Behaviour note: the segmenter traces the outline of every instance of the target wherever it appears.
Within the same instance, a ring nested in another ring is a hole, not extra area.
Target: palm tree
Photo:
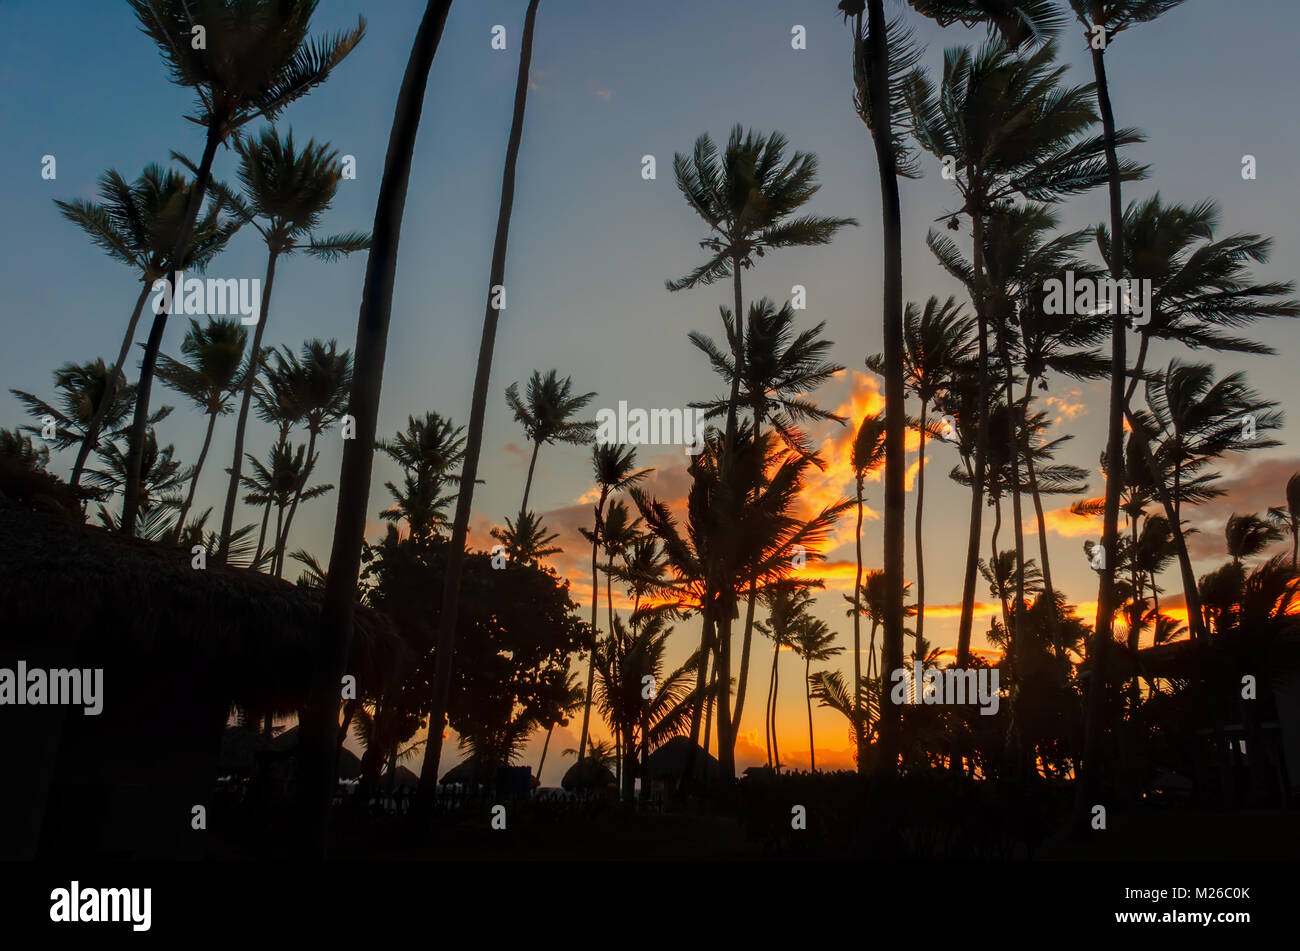
[[[350,350],[339,352],[335,340],[324,342],[314,339],[303,344],[300,357],[296,357],[285,347],[280,354],[279,370],[287,379],[293,402],[308,429],[307,464],[303,474],[303,485],[310,477],[317,458],[316,443],[321,432],[343,414],[347,393],[351,385],[352,363]],[[275,572],[277,577],[281,577],[288,534],[302,494],[297,491],[290,505],[282,534],[277,537]]]
[[[842,226],[858,224],[854,219],[805,215],[794,217],[820,189],[816,181],[818,166],[816,156],[796,151],[785,160],[786,138],[777,131],[767,136],[736,124],[721,155],[707,132],[696,139],[692,156],[677,153],[673,159],[676,183],[690,205],[709,228],[710,234],[700,245],[711,252],[710,258],[681,279],[665,281],[670,291],[692,288],[732,277],[734,333],[728,332],[732,369],[724,435],[723,478],[729,485],[736,441],[741,382],[746,376],[746,349],[741,270],[755,265],[755,259],[777,248],[827,245]],[[726,614],[714,620],[718,628],[718,672],[721,684],[730,684],[731,615]],[[720,719],[720,740],[732,743],[730,699]],[[717,563],[710,567],[711,585],[716,591],[724,582],[727,567]],[[729,760],[732,754],[728,749],[722,759]]]
[[[137,485],[138,496],[135,507],[143,514],[176,510],[182,502],[177,493],[191,477],[192,470],[183,466],[175,457],[174,445],[159,446],[155,429],[151,426],[146,435],[141,478]],[[86,474],[91,485],[111,493],[127,491],[129,461],[121,443],[111,442],[101,447],[97,452],[104,464],[103,469],[87,469]],[[101,505],[100,524],[110,525],[105,518],[106,510]],[[120,518],[111,526],[121,529],[123,523]],[[123,513],[126,509],[126,499],[123,498]]]
[[[525,399],[520,399],[518,382],[507,387],[506,398],[516,420],[524,427],[527,437],[533,445],[520,513],[526,512],[537,455],[541,444],[559,442],[580,445],[591,441],[594,436],[595,422],[576,422],[571,419],[596,396],[595,391],[576,395],[571,393],[572,385],[571,377],[565,377],[562,381],[557,378],[557,371],[552,369],[543,377],[535,370],[528,382]]]
[[[812,711],[812,696],[811,692],[812,680],[810,666],[813,661],[823,662],[843,652],[843,647],[832,646],[835,635],[825,623],[815,618],[807,618],[796,629],[791,642],[792,649],[805,659],[805,688],[808,717],[810,752],[810,772],[816,772]]]
[[[1227,550],[1235,565],[1240,566],[1243,559],[1253,557],[1261,553],[1272,543],[1281,540],[1283,534],[1277,526],[1253,513],[1244,516],[1233,513],[1226,522],[1225,533]]]
[[[960,306],[951,295],[942,305],[937,297],[931,295],[922,309],[910,301],[905,308],[903,335],[904,344],[903,367],[904,387],[920,400],[920,411],[917,429],[919,436],[919,451],[916,481],[916,508],[914,525],[917,593],[916,656],[926,656],[924,637],[924,574],[922,533],[924,494],[925,444],[929,429],[927,411],[937,398],[949,388],[963,368],[970,363],[974,320],[962,315]],[[875,354],[868,358],[867,365],[874,372],[885,378],[892,372],[885,362],[883,354]]]
[[[598,628],[598,612],[599,580],[597,559],[604,529],[605,506],[611,495],[635,485],[653,470],[647,469],[634,470],[636,452],[634,447],[599,443],[593,446],[592,458],[594,477],[600,492],[593,509],[594,519],[593,529],[583,534],[592,541],[592,611],[591,632],[592,640],[581,733],[579,738],[578,761],[582,762],[585,754],[595,673],[595,653]]]
[[[57,394],[56,403],[50,403],[29,392],[11,388],[11,392],[41,424],[30,424],[20,427],[21,432],[42,436],[46,417],[55,421],[54,439],[47,440],[47,448],[62,450],[75,445],[100,447],[99,432],[96,428],[96,418],[100,430],[108,428],[110,441],[125,434],[121,427],[133,404],[136,389],[126,383],[120,370],[108,367],[102,358],[81,364],[66,363],[54,371],[54,388]],[[163,417],[155,415],[154,424]]]
[[[1134,411],[1129,407],[1139,383],[1147,378],[1146,364],[1151,339],[1165,339],[1198,349],[1270,355],[1274,349],[1229,331],[1260,318],[1300,315],[1300,302],[1286,297],[1295,290],[1291,282],[1258,282],[1249,274],[1250,263],[1268,261],[1272,240],[1253,234],[1237,234],[1216,240],[1214,234],[1220,215],[1212,200],[1189,207],[1164,202],[1158,193],[1147,200],[1131,203],[1122,218],[1124,270],[1133,280],[1151,280],[1153,303],[1147,324],[1139,327],[1140,343],[1126,392],[1124,411],[1141,457],[1152,472],[1160,474],[1165,466],[1149,444],[1143,427],[1134,425]],[[1193,610],[1199,586],[1181,533],[1174,537],[1194,637],[1200,637],[1200,611]],[[1153,483],[1167,512],[1175,508],[1163,478],[1155,478]],[[1104,258],[1110,256],[1111,229],[1097,228],[1097,242]]]
[[[812,597],[804,586],[794,583],[783,583],[769,586],[763,595],[769,615],[766,623],[760,621],[756,623],[757,629],[773,641],[773,655],[765,713],[765,730],[769,767],[780,770],[779,744],[777,738],[776,711],[779,689],[779,654],[782,648],[791,648],[800,627],[810,619],[807,612],[812,603]]]
[[[262,463],[249,453],[248,460],[252,467],[252,475],[241,477],[241,482],[251,493],[244,498],[249,504],[266,504],[268,513],[273,505],[276,509],[275,539],[283,538],[286,534],[285,510],[291,506],[294,499],[313,499],[333,489],[332,485],[324,484],[306,488],[305,484],[314,466],[314,457],[308,457],[305,445],[294,446],[286,442],[272,446],[267,465]],[[279,553],[278,547],[270,552],[273,567],[279,563],[275,556]]]
[[[545,760],[553,731],[555,725],[567,726],[569,717],[585,704],[585,693],[577,672],[569,672],[566,677],[566,681],[564,697],[554,715],[545,717],[539,722],[546,723],[547,731],[536,774],[540,785]]]
[[[182,260],[210,182],[211,170],[218,146],[259,115],[273,122],[288,105],[322,83],[363,38],[366,23],[360,18],[356,29],[308,43],[308,28],[318,0],[128,0],[145,34],[153,38],[174,83],[194,88],[199,114],[192,119],[205,128],[205,143],[174,245],[163,262],[168,271]],[[142,449],[154,366],[170,308],[160,308],[153,323],[143,357],[131,437],[131,459],[122,531],[132,534]],[[202,24],[209,47],[195,48],[190,35],[193,26]],[[229,533],[223,522],[223,536]]]
[[[854,682],[861,682],[861,645],[860,618],[862,609],[860,598],[862,583],[862,526],[864,506],[864,486],[867,475],[880,468],[885,459],[887,451],[887,421],[877,413],[865,416],[859,427],[852,447],[850,463],[855,476],[855,495],[857,507],[857,523],[855,535],[856,563],[854,593]],[[859,772],[866,770],[865,737],[859,733],[859,744],[857,761]],[[860,709],[854,712],[859,721],[862,713]]]
[[[311,139],[301,150],[295,147],[292,130],[282,140],[274,128],[266,128],[257,139],[238,139],[235,146],[240,158],[238,173],[242,186],[242,196],[233,194],[222,185],[213,185],[235,209],[241,220],[259,231],[268,252],[252,352],[253,359],[242,383],[242,395],[236,432],[234,455],[222,518],[222,535],[229,531],[234,519],[249,412],[262,362],[262,341],[268,322],[278,260],[301,250],[320,260],[328,261],[369,247],[369,235],[353,233],[321,238],[315,234],[322,218],[332,205],[342,173],[337,152]],[[282,547],[277,555],[277,572],[282,566]]]
[[[547,528],[539,515],[531,510],[520,514],[516,523],[512,523],[507,516],[505,528],[493,528],[490,534],[504,546],[510,560],[525,564],[537,564],[539,560],[562,551],[560,547],[554,547],[549,544],[559,537],[558,534],[548,534]]]
[[[206,327],[191,318],[190,329],[182,342],[181,349],[189,362],[182,362],[160,354],[157,375],[163,383],[189,399],[209,417],[200,454],[194,468],[187,495],[177,517],[178,532],[183,528],[194,498],[199,477],[209,448],[217,417],[230,412],[230,398],[238,389],[245,348],[247,343],[247,331],[236,318],[209,318]]]
[[[966,48],[947,51],[943,79],[939,94],[922,73],[912,73],[906,94],[914,133],[923,147],[936,157],[951,156],[956,159],[955,182],[963,203],[960,213],[971,216],[973,235],[972,274],[979,355],[979,406],[988,406],[989,364],[986,339],[989,322],[1002,315],[990,312],[1000,301],[991,298],[985,259],[988,219],[1018,195],[1033,201],[1056,201],[1106,183],[1105,141],[1084,135],[1097,118],[1090,104],[1093,86],[1062,87],[1066,67],[1054,65],[1055,47],[1050,42],[1031,54],[1014,55],[1003,45],[991,42],[974,54]],[[968,660],[980,524],[979,496],[985,477],[989,431],[988,414],[980,415],[967,563],[958,645],[959,666]],[[1140,141],[1138,133],[1124,129],[1112,138],[1118,146]],[[1144,174],[1144,168],[1125,162],[1119,172],[1130,180]],[[1021,524],[1017,490],[1015,496],[1017,530]],[[1010,447],[1015,458],[1019,453],[1014,439]]]
[[[397,99],[377,204],[359,316],[353,383],[348,412],[357,422],[356,439],[345,441],[340,476],[339,498],[322,613],[322,662],[320,678],[303,713],[300,746],[308,828],[319,848],[323,848],[333,776],[332,758],[337,753],[337,685],[347,663],[376,440],[378,408],[404,204],[427,80],[452,0],[429,0],[417,31]]]
[[[1285,533],[1291,535],[1293,544],[1292,563],[1293,568],[1297,567],[1297,555],[1300,555],[1300,471],[1290,477],[1286,486],[1286,507],[1269,507],[1268,517],[1282,528]]]
[[[80,227],[109,256],[133,268],[142,284],[132,309],[104,399],[96,405],[74,463],[69,485],[78,486],[88,457],[98,445],[98,438],[107,418],[117,410],[114,398],[147,296],[155,281],[167,275],[168,256],[176,246],[193,184],[181,174],[151,163],[134,182],[127,183],[115,169],[102,174],[98,188],[100,203],[77,199],[67,202],[54,200],[64,217]],[[222,202],[209,200],[207,213],[195,225],[177,267],[201,273],[243,222],[223,216]]]
[[[751,410],[755,437],[761,436],[763,424],[770,420],[781,439],[793,451],[807,454],[820,467],[823,462],[808,449],[806,436],[798,429],[801,424],[832,420],[844,424],[845,418],[821,408],[807,395],[846,368],[825,359],[833,343],[822,336],[825,322],[795,334],[795,312],[788,302],[778,309],[773,301],[765,297],[750,305],[744,348],[741,403]],[[746,694],[756,601],[756,578],[750,577],[735,708],[731,721],[733,746],[737,737]],[[729,383],[737,373],[735,361],[706,335],[692,331],[689,340],[708,357],[713,367]],[[716,418],[727,413],[727,399],[690,405],[707,410],[705,418]],[[728,341],[735,336],[731,311],[720,307]]]
[[[514,198],[515,176],[524,120],[534,29],[538,0],[530,0],[525,17],[512,120],[503,171],[502,190],[489,281],[489,288],[479,352],[468,432],[462,490],[458,495],[451,544],[445,576],[439,625],[430,721],[430,737],[419,787],[420,797],[427,802],[434,791],[441,751],[442,725],[449,696],[461,573],[474,487],[480,454],[489,380],[498,319],[497,288],[504,288],[504,276],[510,219]]]
[[[429,538],[447,523],[445,510],[455,498],[455,493],[444,494],[444,487],[460,483],[460,475],[452,471],[462,464],[464,456],[464,427],[455,427],[453,423],[430,411],[421,419],[409,416],[406,430],[397,434],[392,441],[380,440],[375,446],[403,468],[404,486],[400,490],[391,482],[385,483],[395,504],[380,514],[387,521],[406,521],[410,537],[416,539]]]

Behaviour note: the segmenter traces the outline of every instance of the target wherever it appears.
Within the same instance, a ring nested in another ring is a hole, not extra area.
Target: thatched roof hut
[[[574,765],[562,776],[561,787],[567,791],[588,791],[613,790],[616,785],[616,776],[608,768],[589,759],[585,759],[580,763]]]
[[[692,744],[688,736],[675,736],[649,754],[646,760],[646,767],[651,781],[679,781],[685,773],[687,753]],[[693,772],[695,779],[702,782],[712,781],[722,775],[718,760],[696,744],[696,754]]]
[[[197,842],[188,819],[193,804],[202,804],[216,775],[221,734],[233,705],[276,714],[293,711],[305,700],[319,656],[321,594],[244,568],[193,567],[190,553],[167,545],[127,538],[53,514],[35,512],[0,495],[0,602],[5,605],[6,623],[0,631],[0,667],[102,669],[102,713],[89,717],[77,706],[7,706],[14,762],[33,764],[32,773],[0,786],[0,813],[15,819],[24,836],[1,837],[0,858],[58,850],[60,854],[174,855]],[[359,607],[349,667],[361,688],[384,682],[399,663],[404,647],[381,614]]]

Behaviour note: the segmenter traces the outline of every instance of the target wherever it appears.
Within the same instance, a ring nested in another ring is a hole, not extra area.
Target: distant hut
[[[685,775],[687,754],[692,745],[690,737],[680,735],[670,739],[649,754],[646,760],[646,769],[651,785],[651,795],[662,795],[672,793]],[[721,778],[722,771],[716,758],[695,744],[696,752],[693,776],[697,783],[707,784]]]
[[[584,793],[613,793],[616,788],[616,775],[606,767],[589,758],[572,766],[563,776],[561,786],[565,791]]]
[[[88,717],[79,706],[12,706],[5,709],[10,761],[29,765],[0,786],[0,810],[17,834],[0,837],[0,858],[29,858],[37,854],[159,857],[195,854],[204,838],[191,832],[191,807],[204,802],[218,774],[222,735],[232,707],[293,714],[305,703],[320,653],[320,593],[247,569],[192,565],[191,553],[171,546],[123,537],[52,513],[34,512],[0,493],[0,600],[7,616],[0,632],[0,668],[14,669],[20,659],[30,669],[102,669],[101,713]],[[398,666],[404,647],[381,614],[358,607],[349,670],[361,684],[381,682]]]

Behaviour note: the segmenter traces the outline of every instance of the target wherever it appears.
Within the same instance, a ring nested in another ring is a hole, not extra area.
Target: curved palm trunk
[[[78,450],[69,482],[72,488],[77,488],[90,453],[96,448],[104,420],[116,394],[118,375],[123,371],[145,302],[151,289],[152,281],[147,273],[142,281],[142,287],[134,306],[118,355],[108,379],[104,393]]]
[[[521,515],[527,511],[527,506],[537,458],[541,443],[535,440],[533,449],[530,460],[523,497],[520,510]]]
[[[208,413],[209,421],[206,429],[204,441],[190,483],[185,501],[180,509],[176,524],[176,536],[179,541],[184,530],[186,517],[192,505],[196,490],[197,483],[207,455],[214,429],[216,418],[216,414]]]
[[[1005,579],[998,577],[997,573],[1000,566],[1000,560],[998,556],[998,541],[1002,520],[1001,497],[995,498],[995,518],[991,533],[990,546],[990,568],[994,573],[994,577],[998,587],[998,592],[1004,629],[1010,632],[1009,613],[1009,606],[1007,602]]]
[[[1040,494],[1032,452],[1026,439],[1024,457],[1032,502],[1034,506],[1043,579],[1048,608],[1048,622],[1057,658],[1064,658],[1064,652],[1060,643],[1059,620],[1056,607],[1055,592],[1051,576],[1049,551],[1046,535],[1045,517]],[[1034,380],[1032,376],[1026,379],[1025,393],[1022,399],[1021,420],[1027,420]]]
[[[890,670],[902,666],[904,633],[903,584],[905,548],[905,422],[901,214],[889,95],[886,23],[882,0],[868,0],[868,22],[872,72],[870,106],[881,193],[883,228],[883,294],[882,309],[886,415],[884,497],[883,560],[885,571],[883,669]],[[887,774],[897,771],[901,724],[901,708],[894,703],[892,691],[885,691],[881,697],[880,768]]]
[[[777,732],[777,706],[779,694],[779,666],[778,662],[780,647],[780,643],[778,639],[775,643],[773,659],[771,717],[772,754],[774,768],[779,773],[781,766],[779,751],[779,744]]]
[[[147,341],[136,392],[136,405],[130,434],[124,507],[120,530],[123,535],[133,536],[139,510],[141,475],[150,397],[155,365],[170,308],[156,315]],[[187,204],[185,219],[167,265],[171,267],[184,258],[184,250],[189,242],[209,184],[211,168],[217,148],[222,138],[222,120],[213,118],[207,132],[204,150]],[[183,289],[173,287],[173,300]]]
[[[279,250],[271,249],[268,256],[259,308],[259,318],[254,334],[247,373],[242,389],[240,409],[236,430],[234,452],[223,513],[217,557],[218,563],[224,563],[227,557],[241,477],[246,431],[256,379],[262,363],[262,341],[269,315],[269,309],[279,254]]]
[[[434,691],[430,722],[437,725],[436,731],[432,730],[418,789],[419,797],[427,801],[435,791],[442,744],[442,726],[446,713],[450,687],[461,578],[472,499],[480,454],[498,312],[492,305],[490,287],[504,284],[504,272],[511,212],[513,207],[516,169],[522,133],[538,0],[530,0],[525,19],[512,120],[503,175],[502,190],[489,284],[489,295],[479,353],[460,493],[458,497],[443,593],[436,658]]]
[[[1073,818],[1075,827],[1081,832],[1085,829],[1087,810],[1095,801],[1100,789],[1098,760],[1103,740],[1104,698],[1115,601],[1115,572],[1118,513],[1123,478],[1123,424],[1125,411],[1126,323],[1117,306],[1112,317],[1112,350],[1110,399],[1108,413],[1107,474],[1103,518],[1103,550],[1106,561],[1102,567],[1092,654],[1093,667],[1088,687],[1083,769],[1078,786]],[[1102,51],[1093,49],[1092,57],[1105,143],[1111,224],[1110,267],[1112,278],[1120,280],[1124,269],[1124,239],[1120,171],[1117,154],[1116,133]]]
[[[429,0],[414,41],[397,100],[378,198],[358,324],[353,383],[348,412],[356,421],[356,438],[344,442],[334,534],[322,609],[320,664],[300,732],[300,753],[305,827],[317,852],[323,854],[329,804],[333,789],[334,736],[337,729],[338,685],[345,670],[349,651],[377,425],[377,418],[402,219],[412,157],[429,72],[452,0]],[[442,721],[432,718],[429,746],[441,741]],[[473,490],[474,468],[469,471],[466,493]],[[477,444],[469,464],[476,468]]]
[[[288,535],[296,513],[303,490],[313,472],[316,459],[315,446],[318,434],[318,430],[314,427],[309,428],[309,439],[304,470],[295,491],[284,526],[283,533],[278,537],[275,576],[278,578],[282,577]]]
[[[859,474],[856,479],[857,524],[855,536],[856,544],[856,561],[853,614],[854,657],[853,709],[857,744],[857,768],[859,773],[865,772],[866,762],[864,732],[861,728],[862,719],[861,692],[857,687],[861,682],[861,599],[862,561],[863,477]]]

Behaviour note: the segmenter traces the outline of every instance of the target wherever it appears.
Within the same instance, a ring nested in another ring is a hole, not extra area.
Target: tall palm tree
[[[239,387],[240,371],[247,342],[247,331],[236,318],[209,318],[206,326],[200,325],[197,320],[191,319],[190,328],[182,342],[181,349],[189,362],[182,362],[160,354],[157,372],[158,378],[166,385],[188,398],[209,417],[202,446],[190,483],[186,498],[177,516],[178,531],[183,528],[194,498],[198,480],[208,452],[217,417],[230,412],[230,399]]]
[[[311,476],[317,457],[315,447],[320,433],[340,417],[345,409],[347,394],[351,386],[352,362],[350,350],[339,352],[335,340],[324,342],[314,339],[303,344],[300,356],[296,357],[285,347],[280,354],[280,369],[288,379],[294,402],[308,431],[307,464],[303,474],[303,486]],[[288,534],[302,494],[296,491],[281,533],[277,539],[275,573],[278,578],[282,574]]]
[[[598,629],[599,574],[597,561],[604,530],[605,507],[611,495],[635,485],[653,470],[647,469],[635,470],[635,447],[599,443],[593,446],[592,459],[595,482],[600,491],[593,509],[594,522],[592,530],[583,533],[592,541],[592,611],[590,656],[582,723],[578,751],[578,763],[582,763],[585,755],[595,673],[595,654]]]
[[[221,184],[214,185],[236,211],[241,220],[258,231],[268,251],[252,352],[254,358],[242,383],[242,395],[236,431],[234,455],[222,518],[222,534],[228,533],[233,522],[249,413],[262,361],[262,342],[267,326],[279,258],[301,251],[326,262],[369,247],[369,235],[353,233],[321,238],[315,232],[334,199],[342,172],[337,152],[312,140],[300,149],[295,146],[291,129],[283,139],[270,126],[255,139],[238,139],[235,146],[240,158],[238,173],[243,195],[233,194]],[[282,548],[277,556],[277,572],[283,559]]]
[[[711,252],[709,259],[680,279],[665,281],[670,292],[732,278],[734,333],[728,331],[732,368],[724,434],[723,480],[730,485],[742,380],[746,375],[746,350],[741,270],[754,266],[756,259],[778,248],[824,245],[830,242],[841,227],[858,224],[854,219],[807,215],[795,216],[820,189],[816,181],[818,166],[816,156],[796,151],[786,160],[787,139],[777,131],[767,135],[735,125],[721,154],[708,133],[697,138],[691,157],[678,153],[673,159],[676,182],[687,201],[708,227],[710,234],[700,245]],[[730,685],[730,643],[732,618],[729,613],[714,619],[718,632],[718,672],[721,684]],[[732,739],[729,686],[725,687],[729,696],[719,721],[720,739],[730,746]],[[716,594],[730,570],[723,563],[710,566],[710,584]],[[728,748],[723,757],[724,770],[733,753]]]
[[[155,281],[167,275],[168,256],[176,246],[193,184],[179,173],[150,163],[136,180],[128,184],[115,169],[102,174],[98,185],[99,203],[77,198],[68,202],[54,200],[64,217],[80,227],[105,253],[135,270],[142,285],[132,309],[104,399],[97,404],[78,451],[70,479],[72,487],[78,486],[89,454],[98,447],[98,436],[115,407],[114,399],[147,296]],[[243,222],[224,216],[221,201],[209,199],[207,211],[195,225],[177,267],[201,273]]]
[[[810,666],[813,661],[823,662],[841,653],[844,648],[832,645],[836,635],[823,621],[813,618],[808,618],[796,628],[791,644],[794,651],[805,660],[805,675],[804,680],[808,719],[810,751],[810,771],[815,772],[815,750],[812,711],[812,678]]]
[[[195,182],[173,246],[163,263],[168,271],[182,260],[209,185],[217,148],[257,115],[273,122],[287,106],[326,80],[334,69],[358,44],[366,31],[363,18],[353,30],[308,42],[308,31],[317,0],[128,0],[145,34],[153,38],[174,83],[194,89],[199,114],[192,119],[205,128],[205,147],[194,171]],[[154,367],[170,308],[160,308],[153,322],[143,358],[131,438],[131,461],[123,532],[132,534],[140,463]],[[202,24],[207,42],[201,49],[190,41],[193,26]]]
[[[356,438],[345,442],[339,482],[339,497],[322,613],[322,662],[319,679],[303,713],[300,745],[307,829],[322,850],[330,800],[338,723],[337,687],[348,657],[369,494],[372,461],[376,444],[377,416],[404,204],[428,75],[444,28],[452,0],[429,0],[415,36],[397,99],[379,192],[359,316],[353,383],[348,412],[357,422]]]
[[[782,648],[791,648],[800,628],[810,620],[808,613],[813,598],[804,585],[787,582],[773,585],[766,589],[763,596],[768,612],[767,622],[758,621],[756,625],[758,630],[773,641],[773,654],[765,712],[765,733],[769,767],[779,770],[781,766],[776,724],[776,710],[779,693],[779,655]]]
[[[387,521],[405,521],[411,538],[424,539],[434,535],[447,524],[446,509],[455,500],[455,493],[444,493],[445,488],[459,483],[461,477],[454,470],[461,465],[464,457],[464,426],[458,427],[448,420],[431,411],[421,419],[409,416],[406,430],[398,433],[393,440],[379,440],[375,446],[403,468],[404,486],[400,489],[391,482],[385,483],[395,504],[380,514]]]
[[[876,470],[886,461],[888,434],[887,420],[879,414],[869,414],[863,418],[852,445],[850,463],[854,473],[857,514],[855,538],[856,566],[854,592],[854,682],[861,682],[861,643],[860,620],[862,607],[860,600],[863,568],[862,553],[862,526],[864,507],[864,486],[867,475]],[[866,770],[865,736],[860,733],[857,761],[859,772]],[[861,719],[862,711],[857,709],[855,716]],[[901,663],[901,649],[898,658]]]
[[[1226,522],[1225,535],[1228,552],[1235,565],[1240,566],[1243,559],[1253,557],[1261,553],[1270,545],[1283,537],[1281,530],[1257,514],[1239,515],[1233,513]]]
[[[755,437],[761,436],[765,422],[770,422],[787,447],[808,455],[820,468],[822,461],[806,446],[807,438],[799,428],[802,424],[832,420],[844,424],[845,418],[821,408],[808,395],[845,368],[825,359],[834,343],[822,336],[825,322],[795,334],[795,312],[788,302],[778,309],[773,301],[764,297],[750,305],[744,347],[741,403],[750,410]],[[750,577],[735,706],[731,721],[733,746],[737,737],[746,694],[757,591],[755,577]],[[688,335],[692,343],[707,355],[714,369],[728,382],[737,374],[735,361],[706,335],[693,331]],[[706,409],[706,418],[716,418],[727,413],[728,400],[716,400],[690,405]],[[731,311],[720,308],[729,341],[735,336]]]
[[[988,43],[975,54],[967,49],[950,50],[945,56],[943,79],[938,93],[922,72],[912,73],[906,93],[914,133],[922,147],[937,157],[955,157],[955,184],[963,203],[959,213],[968,215],[972,223],[972,270],[979,356],[979,406],[989,405],[988,328],[999,315],[991,312],[1002,301],[993,299],[985,261],[986,229],[991,215],[1002,209],[1017,195],[1036,202],[1053,201],[1089,190],[1107,181],[1104,139],[1086,134],[1098,118],[1091,105],[1092,85],[1065,87],[1061,83],[1067,67],[1054,65],[1055,47],[1051,42],[1028,54],[1016,55],[1000,43]],[[959,665],[968,660],[980,526],[979,496],[985,477],[989,432],[988,413],[980,417],[968,553],[958,645]],[[1146,170],[1126,161],[1119,170],[1125,179],[1139,178]],[[1113,139],[1120,146],[1141,140],[1138,133],[1123,129]],[[1014,440],[1009,447],[1019,456]]]
[[[286,510],[291,507],[295,499],[314,499],[333,489],[332,485],[327,484],[305,487],[314,465],[314,457],[307,455],[307,447],[303,445],[294,446],[286,441],[271,448],[268,465],[264,465],[250,454],[248,460],[253,468],[252,474],[242,478],[242,484],[251,491],[246,500],[254,504],[260,503],[276,509],[275,538],[280,539],[287,535]],[[280,574],[278,548],[270,552],[277,578]]]
[[[546,724],[547,730],[542,752],[538,763],[536,775],[540,785],[545,760],[555,724],[567,727],[569,718],[585,705],[585,693],[577,671],[567,673],[565,692],[562,701],[552,717],[546,715],[540,722]]]
[[[534,370],[527,386],[525,397],[521,400],[518,383],[511,383],[506,392],[507,403],[533,445],[520,513],[526,512],[535,465],[540,447],[544,443],[560,442],[579,445],[591,442],[595,432],[595,422],[576,422],[572,418],[596,396],[595,392],[572,394],[571,376],[559,381],[556,369],[551,369],[544,377]]]
[[[461,573],[473,493],[480,453],[490,373],[498,319],[495,288],[503,287],[510,218],[513,206],[516,168],[522,135],[538,0],[530,0],[525,17],[511,126],[503,171],[502,187],[483,328],[476,371],[461,492],[458,496],[440,614],[430,721],[430,736],[419,788],[420,797],[427,801],[435,789],[442,739],[442,724],[449,696]]]
[[[927,412],[937,398],[946,391],[961,371],[972,359],[974,320],[961,314],[961,307],[951,295],[942,305],[937,297],[931,295],[922,309],[912,302],[907,303],[904,315],[903,337],[904,341],[903,370],[904,387],[919,399],[920,411],[917,426],[919,440],[914,537],[918,613],[916,625],[916,655],[923,658],[926,654],[924,636],[924,572],[922,536],[926,437],[930,435]],[[867,366],[883,378],[892,372],[885,362],[883,354],[875,354],[868,358]]]

